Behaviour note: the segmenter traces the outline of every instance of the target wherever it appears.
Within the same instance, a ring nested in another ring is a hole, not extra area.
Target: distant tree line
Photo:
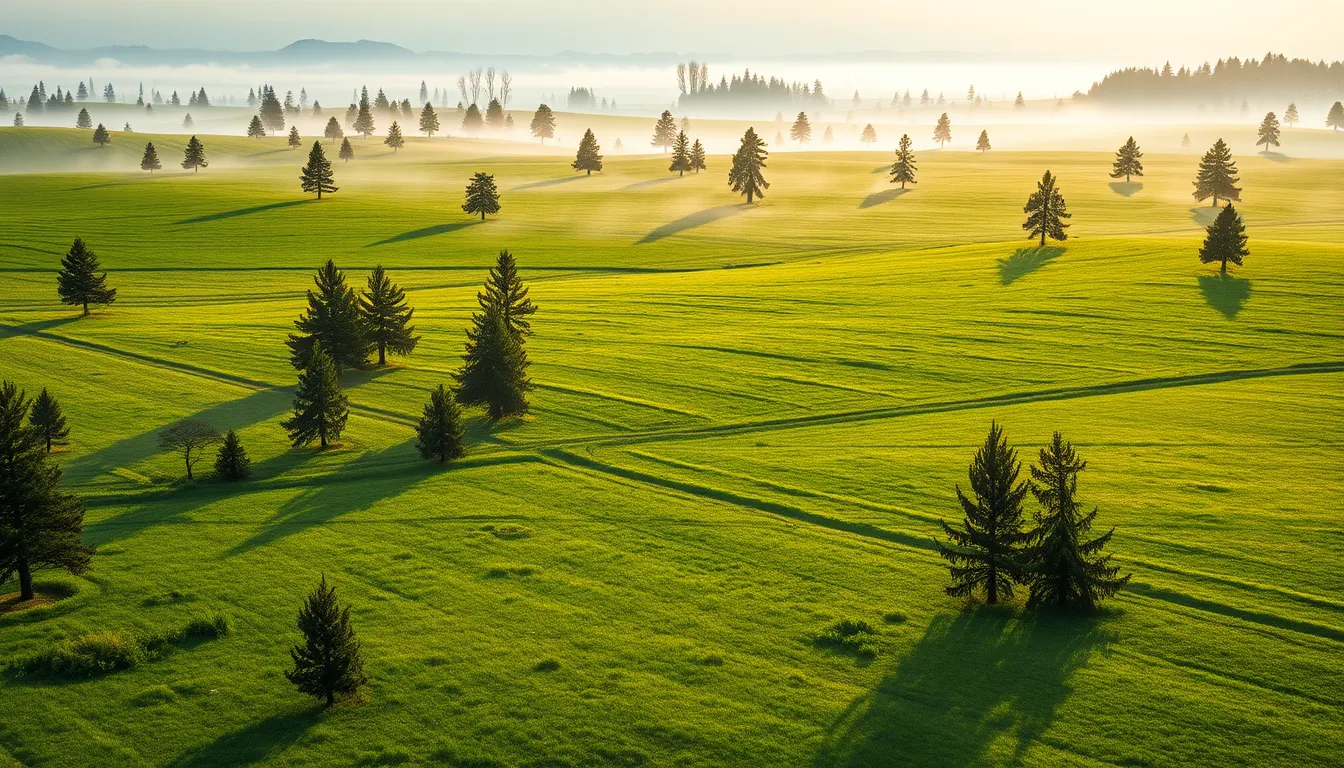
[[[1269,100],[1290,99],[1326,101],[1344,96],[1344,61],[1314,62],[1304,59],[1289,59],[1281,54],[1267,53],[1262,60],[1236,58],[1220,59],[1214,64],[1205,63],[1193,69],[1183,66],[1173,71],[1170,62],[1160,68],[1132,67],[1111,72],[1089,89],[1087,96],[1102,102],[1125,104],[1160,104],[1185,106],[1235,104],[1247,99]]]
[[[764,77],[746,70],[742,75],[721,76],[717,85],[709,81],[708,64],[701,62],[692,61],[676,65],[679,92],[678,107],[685,112],[694,109],[702,112],[735,111],[754,108],[818,110],[831,107],[831,100],[826,96],[820,79],[810,84],[803,82],[788,82],[774,76]]]

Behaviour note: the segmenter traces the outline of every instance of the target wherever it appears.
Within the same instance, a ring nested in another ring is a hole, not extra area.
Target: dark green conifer
[[[419,130],[426,134],[427,138],[432,138],[433,134],[440,131],[440,122],[432,104],[426,101],[422,110],[419,120]]]
[[[310,289],[307,293],[308,307],[304,315],[294,322],[300,335],[290,334],[287,343],[291,351],[291,364],[298,369],[309,368],[311,352],[319,342],[338,373],[363,366],[367,361],[372,346],[367,336],[367,329],[360,315],[359,304],[355,291],[347,285],[344,273],[329,259],[314,277],[316,292]]]
[[[304,192],[316,192],[318,201],[324,192],[333,193],[339,189],[332,184],[334,178],[330,161],[326,157],[319,140],[314,142],[307,162],[301,172],[301,187]]]
[[[456,398],[465,405],[485,405],[491,420],[525,414],[529,407],[526,394],[533,387],[527,376],[528,361],[523,347],[516,336],[509,331],[502,316],[496,310],[473,314],[473,327],[467,330],[468,339],[462,369],[454,375],[458,385]]]
[[[35,435],[44,446],[45,452],[49,454],[55,444],[64,444],[70,432],[58,401],[44,387],[38,397],[33,401],[29,417],[29,424]]]
[[[1110,178],[1117,178],[1124,177],[1126,184],[1130,183],[1131,176],[1143,176],[1143,166],[1141,162],[1143,155],[1132,135],[1117,151]]]
[[[1067,239],[1067,234],[1064,230],[1070,226],[1062,221],[1073,216],[1067,212],[1065,201],[1057,186],[1057,179],[1047,170],[1038,185],[1038,190],[1031,194],[1023,210],[1029,216],[1021,227],[1029,232],[1028,238],[1040,237],[1040,246],[1045,246],[1047,236],[1062,241]]]
[[[500,195],[496,187],[493,175],[482,172],[476,172],[466,187],[465,201],[462,207],[463,211],[471,215],[479,214],[483,221],[488,214],[497,214],[500,209]]]
[[[259,109],[260,120],[266,130],[273,134],[285,128],[285,122],[284,109],[272,88],[266,86]]]
[[[375,123],[368,95],[367,88],[363,88],[357,110],[356,116],[353,123],[353,130],[366,138],[374,133],[375,127]]]
[[[303,636],[303,642],[292,647],[290,652],[295,669],[285,672],[286,677],[302,693],[324,700],[327,707],[333,706],[337,696],[351,696],[367,683],[360,644],[351,625],[349,607],[338,605],[334,587],[328,587],[323,574],[317,589],[309,595],[298,615],[298,626]]]
[[[677,172],[679,176],[684,176],[685,171],[692,169],[690,157],[689,141],[684,131],[678,133],[674,146],[669,171],[673,172]]]
[[[109,133],[101,122],[94,130],[92,138],[93,142],[99,145],[100,148],[111,142]]]
[[[702,170],[706,170],[706,152],[701,142],[697,139],[693,144],[691,148],[689,160],[691,169],[698,174]]]
[[[192,170],[197,173],[200,167],[208,167],[208,163],[203,145],[194,134],[189,140],[184,152],[184,159],[182,163],[182,168]]]
[[[393,119],[388,134],[383,143],[393,149],[395,154],[398,150],[404,146],[404,139],[399,125],[397,121]]]
[[[287,139],[287,143],[291,150],[299,147],[302,145],[303,141],[298,130],[297,126],[291,126]]]
[[[331,141],[343,138],[344,134],[342,129],[335,116],[329,118],[324,130],[324,137]]]
[[[600,172],[603,167],[602,157],[598,143],[592,131],[588,128],[583,136],[576,154],[576,160],[570,165],[576,170],[584,170],[588,176],[595,170]]]
[[[490,269],[483,291],[478,293],[478,304],[484,313],[496,312],[503,320],[506,327],[521,343],[524,336],[532,335],[529,317],[538,310],[528,296],[529,289],[521,281],[514,256],[506,249],[499,253],[496,265]]]
[[[656,123],[651,142],[651,146],[662,147],[665,152],[674,144],[677,133],[676,123],[670,111],[665,110]]]
[[[907,134],[903,134],[899,142],[895,160],[890,171],[890,183],[901,183],[901,188],[905,189],[907,183],[916,184],[915,176],[917,169],[915,157],[912,148],[912,141]]]
[[[1205,240],[1199,252],[1201,263],[1220,263],[1220,273],[1226,275],[1228,261],[1241,267],[1243,257],[1250,254],[1246,246],[1248,240],[1242,220],[1231,203],[1227,203],[1219,213],[1212,224],[1208,226]]]
[[[768,152],[764,148],[766,143],[758,138],[753,128],[749,127],[742,138],[740,146],[733,158],[728,181],[732,190],[747,197],[747,203],[751,204],[756,197],[763,197],[763,191],[771,186],[764,178],[762,171],[767,165]]]
[[[468,134],[473,136],[478,134],[483,127],[484,123],[481,113],[477,105],[473,103],[467,109],[464,115],[462,125],[463,130]]]
[[[260,117],[254,114],[247,129],[247,136],[250,138],[262,138],[266,136],[266,131]]]
[[[83,307],[83,315],[89,315],[89,304],[107,305],[115,301],[117,289],[107,287],[105,272],[99,273],[100,266],[97,256],[85,246],[81,238],[76,238],[66,256],[62,259],[60,272],[58,274],[58,293],[63,304]]]
[[[149,171],[151,174],[162,167],[155,148],[152,142],[148,142],[145,147],[140,166],[142,170]]]
[[[1258,130],[1257,146],[1262,145],[1266,146],[1264,152],[1268,155],[1271,146],[1276,147],[1280,146],[1280,134],[1281,136],[1280,124],[1274,112],[1268,112],[1265,116]]]
[[[543,145],[546,139],[554,137],[556,122],[554,115],[550,107],[545,104],[540,104],[535,113],[530,123],[530,130],[532,135],[540,139]]]
[[[348,137],[344,137],[338,153],[339,158],[346,162],[347,162],[354,157],[353,148]]]
[[[413,351],[420,338],[414,334],[414,327],[410,325],[414,310],[407,305],[404,291],[389,279],[382,266],[378,264],[371,273],[366,288],[359,300],[359,309],[365,325],[366,337],[377,347],[379,366],[386,365],[386,353],[408,355]]]
[[[309,353],[307,366],[299,375],[299,382],[293,404],[293,416],[282,423],[295,447],[306,446],[315,440],[319,440],[322,450],[338,439],[344,428],[348,417],[348,401],[340,388],[335,365],[319,343],[314,343]]]
[[[81,108],[76,120],[76,127],[80,129],[87,129],[93,127],[92,121],[87,109],[88,108]]]
[[[505,116],[501,103],[496,99],[492,99],[487,106],[485,117],[486,125],[492,129],[497,130],[502,130],[505,126]]]
[[[1213,206],[1217,206],[1219,200],[1240,202],[1239,194],[1242,188],[1234,186],[1239,180],[1237,167],[1231,156],[1229,147],[1220,137],[1201,160],[1196,179],[1193,183],[1195,187],[1193,195],[1198,202],[1211,197]]]
[[[240,481],[249,478],[251,470],[250,460],[235,431],[229,430],[224,437],[216,458],[215,465],[216,474],[222,479],[228,481]]]
[[[416,427],[417,437],[416,447],[423,459],[437,459],[441,464],[465,454],[465,431],[459,406],[451,394],[441,383],[436,389],[431,390],[429,403],[424,406],[423,414]]]

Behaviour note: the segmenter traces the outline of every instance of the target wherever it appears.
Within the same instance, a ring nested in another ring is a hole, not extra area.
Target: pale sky
[[[1018,55],[1025,59],[1081,58],[1149,64],[1166,60],[1185,64],[1227,56],[1260,56],[1268,50],[1305,58],[1344,58],[1344,0],[1281,0],[1271,3],[1245,1],[1131,0],[1104,3],[1093,0],[942,0],[682,0],[660,4],[603,0],[3,0],[0,4],[0,33],[64,48],[119,44],[240,50],[274,49],[306,36],[333,40],[376,39],[414,49],[485,53],[551,53],[562,50],[619,53],[666,51],[779,58],[793,51],[802,53],[874,50],[991,52]]]

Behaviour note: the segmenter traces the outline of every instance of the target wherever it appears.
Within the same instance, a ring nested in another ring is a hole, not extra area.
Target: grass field
[[[1195,155],[1149,153],[1141,186],[1110,183],[1110,152],[920,152],[919,184],[903,195],[885,182],[890,152],[785,153],[771,158],[767,198],[749,209],[725,187],[726,157],[711,156],[709,173],[675,178],[662,157],[610,157],[602,175],[574,176],[563,154],[526,154],[506,143],[411,139],[398,155],[370,139],[335,173],[340,192],[316,202],[298,192],[300,156],[283,141],[207,138],[213,165],[202,173],[29,172],[0,178],[0,372],[32,393],[49,386],[73,424],[64,477],[88,503],[86,539],[99,548],[87,577],[44,575],[39,583],[75,587],[73,598],[0,618],[0,657],[15,658],[89,630],[165,631],[205,612],[227,614],[233,632],[130,670],[88,680],[0,676],[0,761],[19,765],[882,766],[914,765],[1319,766],[1344,764],[1344,526],[1344,418],[1344,161],[1238,154],[1251,256],[1226,280],[1195,255],[1212,210],[1190,198]],[[954,489],[993,418],[1028,459],[1059,429],[1089,462],[1080,491],[1117,530],[1112,548],[1133,582],[1096,617],[1063,617],[967,606],[942,594],[947,572],[933,548],[937,520],[957,515]],[[330,257],[360,286],[376,263],[407,289],[423,339],[414,356],[345,377],[353,413],[339,449],[289,450],[281,426],[296,378],[283,343],[317,266]],[[539,309],[528,346],[536,389],[530,418],[492,426],[473,413],[468,456],[443,470],[417,459],[412,426],[430,389],[456,368],[476,291],[501,247],[515,252]],[[363,703],[322,712],[283,679],[298,606],[323,571],[351,605],[372,681]],[[256,471],[246,484],[183,483],[178,458],[157,452],[157,429],[191,415],[240,432]],[[99,253],[119,300],[85,319],[56,302],[54,270],[75,235]],[[1020,236],[1021,206],[1046,167],[1056,173],[1074,216],[1067,243],[1038,250]],[[63,168],[71,152],[139,154],[124,145],[97,150],[76,130],[0,129],[0,159]],[[878,625],[880,653],[868,660],[815,646],[814,637],[842,617]],[[477,169],[497,174],[503,213],[482,224],[460,213],[462,186]],[[166,166],[181,155],[182,137],[154,137]]]

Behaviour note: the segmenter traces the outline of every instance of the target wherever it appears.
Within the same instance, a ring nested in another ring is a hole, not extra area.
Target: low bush
[[[830,626],[816,637],[815,642],[818,646],[826,647],[864,657],[873,657],[879,652],[877,630],[866,621],[853,619],[841,619]]]
[[[194,618],[184,626],[171,632],[138,637],[125,630],[92,632],[59,641],[46,651],[11,663],[10,668],[22,674],[44,673],[67,677],[88,677],[134,667],[143,662],[159,658],[174,647],[196,641],[220,638],[229,632],[229,621],[222,614]]]

